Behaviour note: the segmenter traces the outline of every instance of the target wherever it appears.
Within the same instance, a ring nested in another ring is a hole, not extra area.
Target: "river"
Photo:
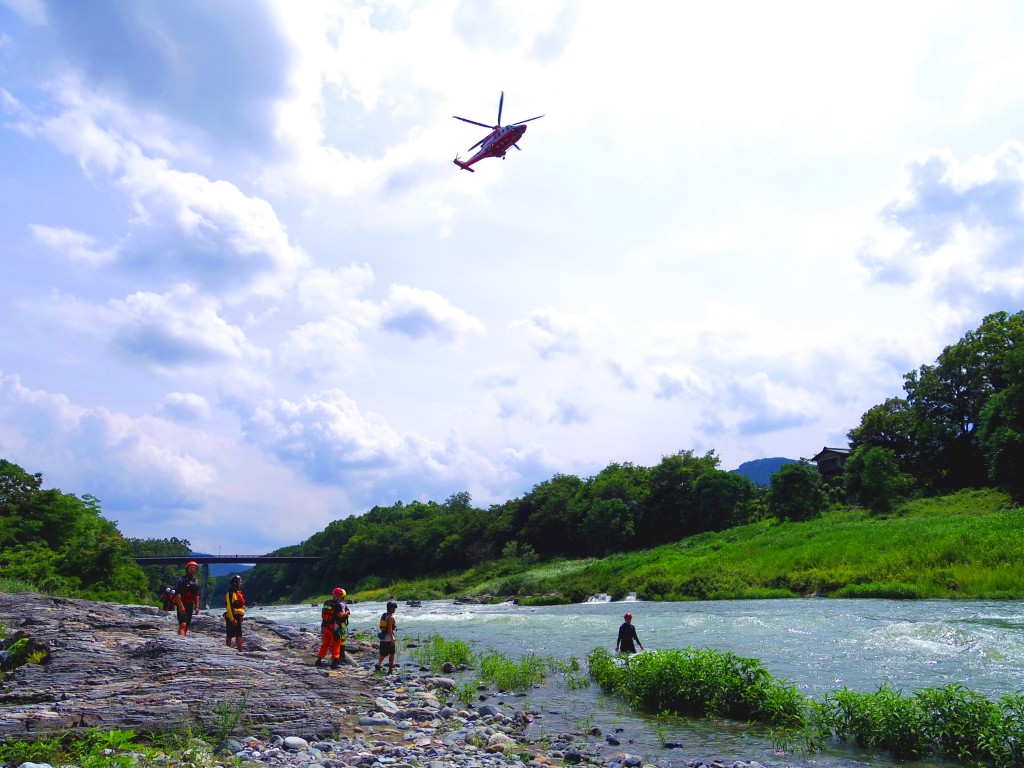
[[[807,696],[819,699],[827,692],[844,686],[868,693],[887,683],[908,693],[918,688],[958,683],[991,698],[1024,689],[1024,602],[910,601],[809,599],[662,603],[597,600],[569,606],[461,605],[448,601],[426,601],[416,608],[400,603],[396,616],[400,638],[435,634],[469,643],[477,652],[492,649],[513,657],[528,653],[578,658],[585,668],[586,654],[599,645],[613,651],[616,633],[624,611],[632,612],[641,642],[649,650],[704,646],[761,660],[774,677],[791,681]],[[845,768],[906,766],[883,755],[840,746],[825,752],[781,755],[775,752],[768,731],[741,723],[716,721],[664,721],[630,711],[618,698],[604,695],[596,685],[572,692],[555,680],[526,695],[525,703],[543,713],[529,735],[595,727],[622,740],[616,749],[685,765],[688,760],[718,758],[725,760],[756,759],[767,764]],[[319,624],[319,609],[304,605],[259,608],[258,613],[287,624],[314,626]],[[351,605],[353,629],[374,629],[384,606],[378,602]],[[939,760],[913,763],[921,768],[952,765]],[[508,708],[526,706],[523,698],[508,698]],[[660,746],[669,740],[683,745],[671,751]]]

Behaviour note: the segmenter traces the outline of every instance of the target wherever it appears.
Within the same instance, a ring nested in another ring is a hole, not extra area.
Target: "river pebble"
[[[611,736],[601,740],[599,728],[587,733],[563,733],[542,747],[523,738],[523,729],[539,714],[520,711],[508,716],[500,707],[486,703],[473,709],[448,700],[454,681],[424,673],[406,672],[379,679],[380,690],[371,710],[359,717],[357,727],[337,739],[308,739],[297,733],[227,738],[201,760],[189,761],[198,768],[223,768],[234,764],[242,768],[558,768],[569,765],[592,766],[596,768],[782,768],[786,766],[766,766],[756,761],[646,761],[643,756],[620,752],[601,754],[600,749],[619,742]],[[154,768],[171,768],[175,760],[149,758],[145,763]],[[46,764],[24,763],[18,768],[53,768]]]

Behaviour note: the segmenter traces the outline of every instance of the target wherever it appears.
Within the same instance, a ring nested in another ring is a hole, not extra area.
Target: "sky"
[[[1015,2],[676,2],[418,0],[181,0],[0,0],[0,457],[43,475],[44,486],[93,497],[128,537],[187,538],[199,552],[258,554],[301,541],[332,521],[382,505],[444,499],[464,491],[482,508],[517,497],[558,473],[590,477],[612,462],[652,466],[677,451],[715,452],[725,470],[760,457],[811,457],[824,446],[841,446],[866,409],[902,393],[903,374],[929,362],[990,313],[1024,307],[1024,88],[1024,6]],[[462,172],[451,161],[487,133],[452,116],[493,124],[504,91],[503,124],[535,117],[516,150]]]

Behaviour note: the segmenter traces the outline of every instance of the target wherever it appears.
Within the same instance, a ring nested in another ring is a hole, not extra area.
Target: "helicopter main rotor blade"
[[[513,144],[513,145],[517,150],[522,151],[521,149],[522,148],[517,145],[519,144]]]
[[[499,102],[499,107],[497,124],[500,126],[501,124],[501,119],[503,104],[503,98],[504,94],[502,90]]]
[[[512,123],[513,126],[518,125],[529,122],[533,120],[539,119],[545,116],[546,115],[540,115],[526,120],[515,122],[517,123]]]
[[[479,141],[468,149],[467,151],[471,151],[477,147],[481,145],[486,141],[487,137],[485,137]]]
[[[454,119],[458,119],[465,122],[469,123],[492,130],[494,126],[489,125],[457,116],[453,116]]]

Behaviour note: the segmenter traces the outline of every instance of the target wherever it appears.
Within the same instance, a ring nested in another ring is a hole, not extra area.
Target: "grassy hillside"
[[[400,599],[425,599],[480,594],[519,598],[525,602],[577,602],[602,591],[618,599],[632,592],[646,600],[726,599],[805,596],[924,598],[1024,599],[1024,511],[999,491],[984,490],[910,502],[886,517],[873,516],[862,510],[836,507],[815,520],[797,523],[764,521],[713,534],[704,534],[650,550],[616,555],[600,560],[560,561],[530,566],[513,558],[447,577],[397,583],[384,590],[352,596],[358,599],[381,599],[388,593]]]

